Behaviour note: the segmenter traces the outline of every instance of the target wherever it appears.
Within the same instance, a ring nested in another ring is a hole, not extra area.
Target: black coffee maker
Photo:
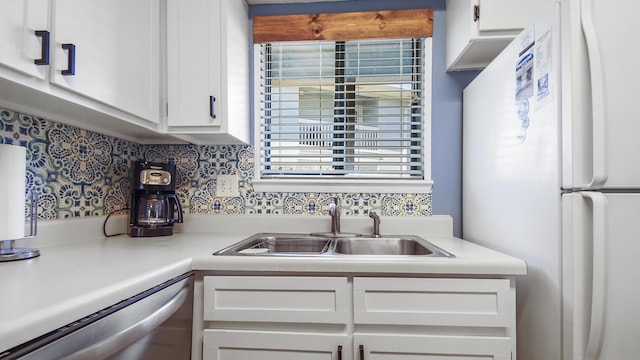
[[[182,209],[175,193],[175,164],[132,161],[132,189],[129,229],[129,237],[142,237],[165,236],[173,234],[173,223],[183,223]]]

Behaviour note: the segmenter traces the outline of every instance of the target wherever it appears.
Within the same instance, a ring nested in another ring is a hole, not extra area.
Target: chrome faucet
[[[380,230],[380,217],[374,212],[369,212],[369,217],[373,219],[373,230],[372,237],[376,238],[380,238],[381,237]]]
[[[340,211],[338,203],[338,198],[334,196],[333,201],[329,206],[329,208],[328,212],[331,217],[331,232],[334,236],[341,232],[340,231]]]

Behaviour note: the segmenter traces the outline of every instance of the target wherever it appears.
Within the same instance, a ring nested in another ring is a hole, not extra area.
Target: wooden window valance
[[[408,38],[431,37],[433,29],[433,9],[413,9],[409,10],[393,10],[361,12],[269,16],[255,16],[253,20],[253,43],[265,43],[281,41],[294,41],[325,40],[340,41],[370,39],[375,38]]]

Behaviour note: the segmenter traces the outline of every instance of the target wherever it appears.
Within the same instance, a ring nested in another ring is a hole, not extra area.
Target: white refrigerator
[[[528,274],[517,278],[517,358],[521,360],[588,359],[623,360],[640,358],[640,115],[640,32],[637,27],[640,2],[631,0],[561,0],[550,7],[515,39],[463,92],[463,238],[521,258],[527,262]]]

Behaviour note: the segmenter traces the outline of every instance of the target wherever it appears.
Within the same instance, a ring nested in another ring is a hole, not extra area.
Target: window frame
[[[315,178],[304,179],[299,177],[290,179],[282,178],[270,178],[266,179],[261,177],[261,156],[262,152],[260,134],[260,67],[259,44],[254,44],[252,52],[253,56],[253,111],[254,177],[252,181],[254,190],[258,192],[298,192],[363,193],[414,193],[418,194],[431,193],[433,182],[431,178],[431,111],[433,95],[432,80],[433,46],[432,37],[425,37],[423,53],[424,53],[423,70],[424,75],[423,128],[422,136],[423,152],[423,179],[370,179],[338,178],[331,176],[327,176],[321,179]]]

